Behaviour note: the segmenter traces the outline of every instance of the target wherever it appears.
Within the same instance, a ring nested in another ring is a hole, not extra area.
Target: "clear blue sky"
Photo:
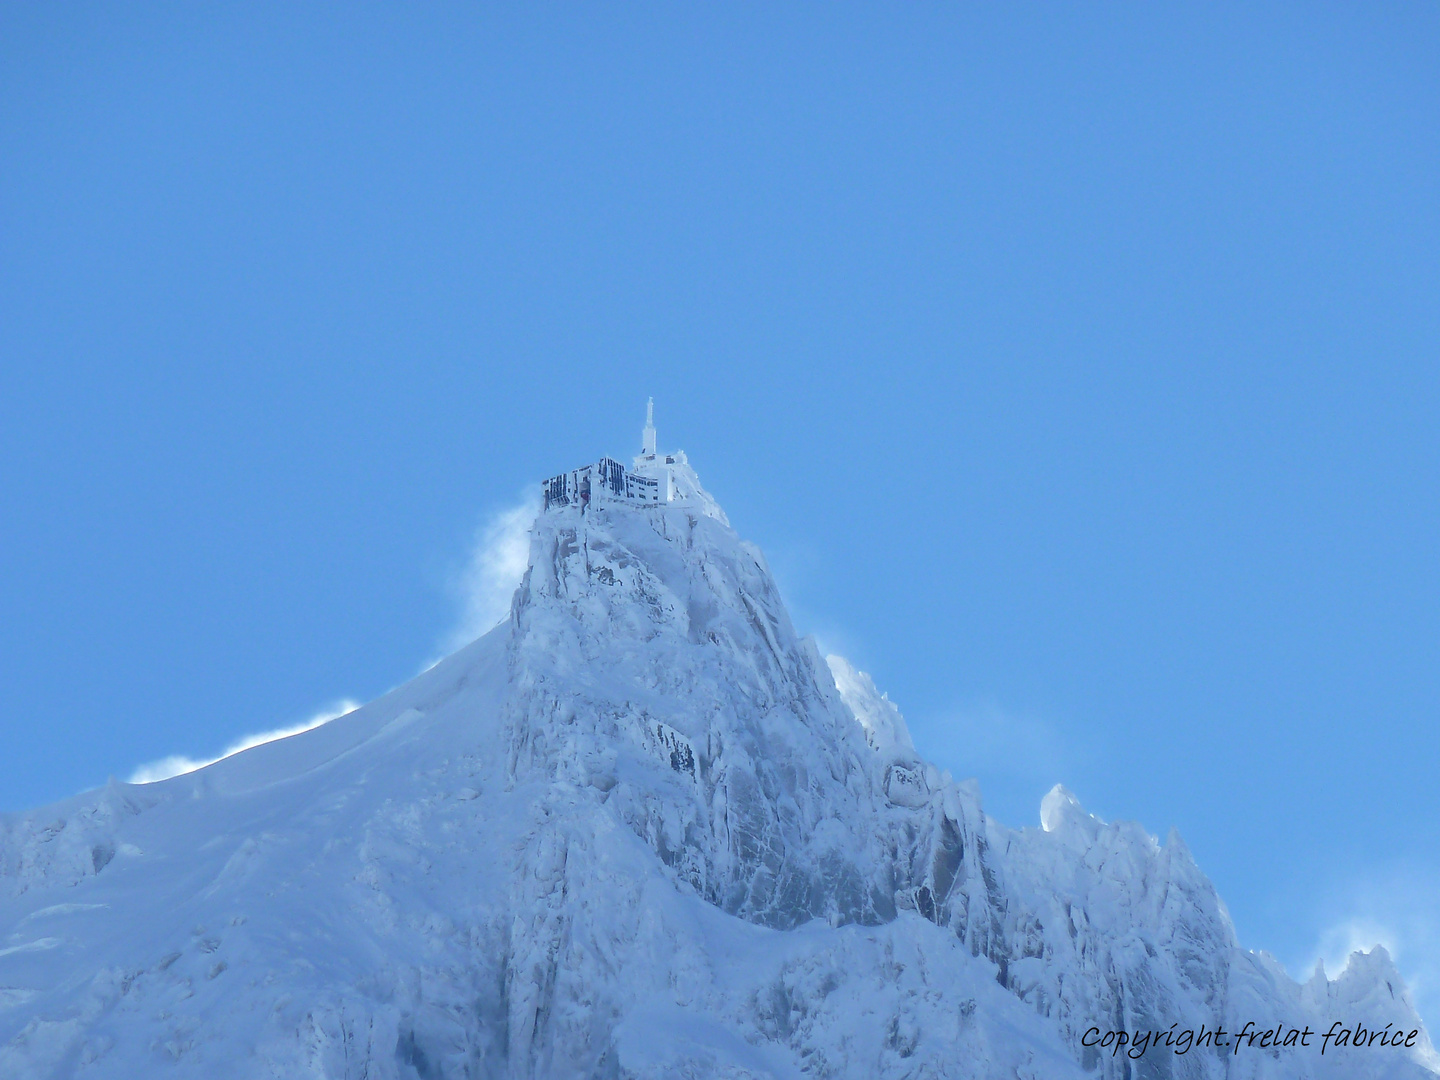
[[[684,448],[741,533],[766,548],[800,626],[869,671],[903,708],[923,750],[958,776],[978,776],[991,811],[1010,824],[1034,824],[1043,791],[1063,780],[1094,813],[1180,830],[1229,903],[1243,940],[1298,967],[1356,933],[1391,940],[1435,1018],[1440,997],[1440,562],[1440,7],[1416,5],[1108,5],[1087,11],[1014,5],[505,7],[5,5],[0,23],[0,809],[51,802],[170,753],[213,754],[243,734],[296,722],[338,698],[370,698],[412,675],[456,626],[458,577],[481,526],[548,472],[636,448],[645,396],[655,395],[662,445]]]

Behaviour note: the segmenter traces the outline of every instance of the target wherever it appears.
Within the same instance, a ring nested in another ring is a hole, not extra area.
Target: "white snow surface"
[[[917,756],[899,711],[864,674],[796,635],[760,552],[739,539],[697,481],[685,501],[655,508],[595,507],[540,514],[532,531],[529,567],[506,622],[394,692],[329,723],[153,785],[117,784],[0,823],[0,1078],[37,1078],[788,1078],[1416,1078],[1440,1075],[1424,1031],[1412,1049],[1150,1051],[1138,1059],[1082,1047],[1086,1031],[1287,1025],[1421,1028],[1405,988],[1384,950],[1354,955],[1339,979],[1296,984],[1271,957],[1240,948],[1222,902],[1173,831],[1163,845],[1134,824],[1100,822],[1060,787],[1045,798],[1042,829],[1010,829],[985,816],[974,783],[956,783]]]

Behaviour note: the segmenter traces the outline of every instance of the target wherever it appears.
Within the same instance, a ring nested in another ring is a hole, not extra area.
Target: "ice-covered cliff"
[[[951,781],[918,756],[899,712],[865,676],[796,635],[759,551],[739,539],[687,469],[676,501],[647,507],[598,503],[555,507],[535,521],[529,568],[505,623],[403,687],[332,723],[155,785],[110,787],[0,824],[0,1077],[461,1077],[1434,1077],[1435,1058],[1423,1033],[1409,1049],[1192,1048],[1152,1047],[1139,1057],[1085,1044],[1098,1032],[1290,1026],[1325,1031],[1334,1020],[1394,1031],[1421,1026],[1384,952],[1356,956],[1338,980],[1295,984],[1273,960],[1239,947],[1222,903],[1174,833],[1163,845],[1133,825],[1095,820],[1061,787],[1044,800],[1041,829],[1011,830],[984,816],[976,787]]]

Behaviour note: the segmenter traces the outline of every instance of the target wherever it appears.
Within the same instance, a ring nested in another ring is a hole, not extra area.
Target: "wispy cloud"
[[[496,513],[478,530],[469,561],[455,583],[462,605],[459,623],[444,642],[445,651],[449,653],[481,636],[507,617],[512,597],[528,565],[530,529],[539,511],[538,497],[531,495],[519,504]]]
[[[135,784],[153,783],[202,768],[253,747],[301,733],[312,729],[355,710],[360,707],[358,702],[347,699],[323,710],[302,723],[293,726],[245,736],[214,757],[206,759],[195,759],[180,755],[173,755],[138,767],[129,778],[129,782]]]
[[[1005,708],[993,701],[969,704],[923,722],[910,721],[918,741],[923,737],[949,764],[953,761],[963,771],[974,772],[982,763],[987,773],[1027,779],[1036,778],[1053,782],[1061,778],[1077,756],[1073,747],[1068,746],[1058,727],[1044,718]]]

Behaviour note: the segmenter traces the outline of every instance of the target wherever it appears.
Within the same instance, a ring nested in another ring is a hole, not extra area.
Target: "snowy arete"
[[[985,815],[974,783],[956,783],[919,757],[900,713],[865,675],[796,634],[760,551],[738,537],[683,455],[657,452],[652,413],[632,467],[609,458],[545,481],[526,571],[505,622],[405,685],[333,722],[156,784],[109,786],[37,811],[0,819],[0,1078],[207,1078],[943,1078],[1276,1080],[1437,1077],[1437,1060],[1395,967],[1382,950],[1354,954],[1340,976],[1295,983],[1272,957],[1240,947],[1223,904],[1175,832],[1163,844],[1134,824],[1099,821],[1059,786],[1043,800],[1040,828],[1009,829]],[[1415,1035],[1355,1045],[1358,1029]],[[1352,1034],[1321,1049],[1319,1036],[1338,1024]]]

